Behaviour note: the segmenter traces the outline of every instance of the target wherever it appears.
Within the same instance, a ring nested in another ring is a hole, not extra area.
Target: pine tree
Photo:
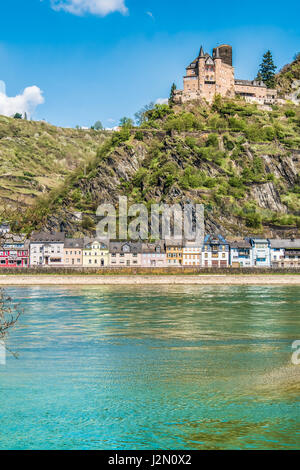
[[[257,74],[256,78],[254,79],[259,82],[263,81],[263,78],[260,72],[260,70]]]
[[[265,54],[264,53],[263,59],[258,72],[258,76],[260,76],[262,80],[268,88],[274,88],[275,84],[275,72],[277,68],[274,63],[273,60],[272,54],[269,49]]]
[[[177,88],[175,83],[173,83],[171,88],[169,100],[169,105],[173,104],[174,102],[174,100],[175,92]]]

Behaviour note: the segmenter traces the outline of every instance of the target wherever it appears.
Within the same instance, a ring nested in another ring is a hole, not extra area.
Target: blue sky
[[[211,2],[198,0],[67,0],[12,0],[1,2],[0,78],[6,85],[6,95],[12,97],[21,94],[26,87],[37,86],[43,91],[44,103],[37,106],[33,114],[34,119],[45,119],[54,124],[68,127],[78,125],[89,126],[99,119],[108,127],[115,126],[123,115],[131,116],[145,104],[168,96],[170,87],[173,81],[181,88],[184,69],[196,56],[202,43],[207,52],[217,44],[230,43],[234,49],[234,62],[237,78],[253,79],[263,53],[270,48],[279,68],[291,61],[295,53],[300,51],[300,1],[290,0],[285,5],[275,0],[256,3],[251,2],[215,0]],[[103,10],[103,5],[117,11],[109,13]]]

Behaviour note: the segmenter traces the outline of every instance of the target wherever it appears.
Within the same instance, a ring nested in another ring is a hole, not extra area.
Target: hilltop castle
[[[235,79],[235,72],[232,63],[232,47],[228,45],[222,45],[213,49],[212,55],[205,53],[201,45],[199,54],[195,60],[186,68],[186,74],[184,77],[184,90],[176,90],[174,98],[176,102],[181,103],[198,99],[204,99],[211,103],[215,95],[219,94],[222,96],[233,97],[237,95],[242,96],[248,101],[253,101],[265,105],[276,103],[277,97],[277,91],[274,89],[268,89],[263,82]]]

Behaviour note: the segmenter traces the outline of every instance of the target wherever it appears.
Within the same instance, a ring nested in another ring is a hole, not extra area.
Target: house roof
[[[109,247],[109,249],[110,253],[115,254],[120,253],[118,254],[128,253],[132,253],[136,254],[142,252],[142,243],[138,242],[110,242]]]
[[[81,249],[83,248],[84,240],[82,239],[65,239],[64,247],[67,248],[77,248]]]
[[[148,253],[152,254],[157,253],[164,253],[165,251],[165,249],[164,242],[159,242],[155,243],[143,243],[142,246],[142,252],[144,253]]]
[[[207,244],[223,244],[227,245],[229,244],[226,240],[222,235],[211,235],[209,234],[205,236],[204,243]]]
[[[251,247],[251,245],[249,241],[243,240],[240,240],[236,241],[230,242],[230,247],[233,248],[243,248],[250,249]]]
[[[166,239],[165,242],[166,247],[172,247],[170,246],[178,247],[182,247],[183,245],[183,240],[170,239]]]
[[[109,247],[109,243],[107,242],[102,241],[104,240],[100,240],[93,238],[85,237],[83,241],[83,246],[85,249],[89,249],[89,245],[91,245],[96,242],[100,244],[102,249],[107,250]]]
[[[271,248],[275,248],[296,249],[300,249],[300,239],[271,239],[270,242]]]
[[[31,243],[33,242],[37,243],[38,242],[59,242],[63,243],[65,240],[65,233],[63,232],[54,232],[50,233],[46,232],[36,232],[32,234],[30,239]]]
[[[4,241],[3,241],[0,246],[1,249],[7,249],[9,245],[10,246],[14,245],[21,244],[23,245],[21,249],[25,249],[25,250],[29,249],[29,247],[30,241],[26,239],[22,239],[18,240],[14,239],[8,239]],[[17,247],[16,248],[17,250]]]

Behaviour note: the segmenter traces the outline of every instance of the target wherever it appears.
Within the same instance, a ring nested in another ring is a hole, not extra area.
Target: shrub
[[[89,216],[85,215],[82,220],[82,221],[81,225],[83,229],[88,230],[94,228],[95,226],[94,220]]]
[[[290,109],[289,109],[285,111],[285,115],[287,118],[290,117],[295,117],[296,113],[294,110]]]
[[[211,147],[217,148],[219,147],[219,143],[218,136],[217,134],[210,134],[207,139],[206,142],[206,147],[212,146]]]
[[[139,141],[143,141],[144,139],[144,133],[141,131],[137,131],[135,134],[135,139]]]
[[[247,228],[248,227],[254,228],[256,229],[260,228],[262,220],[262,219],[261,215],[256,212],[252,213],[249,213],[245,218]]]

